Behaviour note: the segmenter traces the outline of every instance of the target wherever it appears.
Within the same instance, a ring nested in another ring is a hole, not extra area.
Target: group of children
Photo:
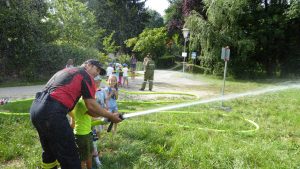
[[[107,78],[108,77],[111,75],[115,75],[117,78],[117,84],[120,88],[122,86],[124,87],[128,87],[128,65],[126,63],[122,64],[118,63],[112,64],[114,63],[110,63],[106,70],[107,74]]]
[[[81,98],[80,101],[76,105],[73,111],[69,113],[70,119],[72,119],[70,123],[74,130],[75,140],[78,147],[81,163],[82,169],[90,169],[99,168],[101,165],[98,154],[97,145],[97,141],[100,136],[100,133],[103,129],[103,123],[106,123],[102,119],[94,118],[87,114],[87,109],[85,106],[84,102]],[[104,88],[101,88],[101,82],[102,80],[100,76],[94,77],[95,84],[97,88],[95,96],[97,102],[101,107],[106,109],[112,113],[117,113],[118,111],[117,101],[118,97],[118,80],[116,75],[112,74],[108,78],[107,83],[108,81],[108,86]],[[116,131],[116,124],[114,124],[112,131],[114,135]]]

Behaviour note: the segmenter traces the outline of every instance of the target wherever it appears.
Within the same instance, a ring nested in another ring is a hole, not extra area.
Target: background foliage
[[[217,74],[221,73],[222,60],[220,60],[220,48],[226,46],[230,46],[231,50],[230,73],[238,78],[252,77],[256,77],[260,75],[269,76],[273,76],[278,75],[282,76],[291,75],[299,75],[300,57],[299,47],[300,43],[299,29],[300,25],[300,17],[294,13],[299,7],[299,1],[274,1],[230,0],[222,0],[216,1],[208,0],[204,0],[205,8],[207,11],[207,19],[195,10],[187,19],[186,26],[190,28],[192,32],[191,37],[192,44],[200,44],[201,48],[202,66],[209,68],[210,72]]]
[[[0,82],[17,79],[24,81],[33,81],[39,79],[47,79],[52,73],[61,69],[69,58],[74,59],[77,66],[86,58],[94,58],[106,61],[108,54],[112,53],[116,56],[131,55],[131,52],[136,52],[140,62],[146,53],[152,53],[159,68],[169,67],[183,60],[181,53],[183,49],[184,40],[181,30],[184,26],[191,30],[187,47],[189,54],[187,60],[191,64],[190,52],[195,51],[198,56],[194,63],[196,67],[200,67],[203,73],[218,75],[222,75],[224,64],[220,57],[221,47],[229,46],[231,50],[231,58],[228,69],[229,75],[238,78],[246,78],[298,76],[300,71],[300,0],[218,0],[170,0],[170,5],[163,19],[157,12],[147,9],[143,0],[54,0],[50,1],[32,0],[2,0],[0,6]]]

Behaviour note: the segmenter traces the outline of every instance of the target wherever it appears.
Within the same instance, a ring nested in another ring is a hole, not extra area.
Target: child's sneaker
[[[92,131],[93,141],[97,141],[99,139],[96,133],[96,130],[94,128]]]
[[[93,160],[95,164],[96,169],[97,168],[99,168],[103,165],[102,164],[98,156],[93,156]]]

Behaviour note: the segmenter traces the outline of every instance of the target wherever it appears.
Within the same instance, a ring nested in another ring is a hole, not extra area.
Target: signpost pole
[[[182,56],[184,57],[183,64],[183,74],[185,71],[185,60],[186,56]],[[184,44],[184,53],[186,53],[186,39],[185,37]]]
[[[224,47],[226,48],[222,48],[221,53],[221,59],[224,59],[225,63],[224,71],[223,80],[222,95],[221,108],[224,108],[224,100],[223,100],[225,88],[226,75],[227,71],[227,62],[229,61],[230,55],[230,51],[229,46]]]
[[[223,81],[222,94],[222,98],[224,96],[225,84],[226,79],[227,65],[227,60],[225,60],[225,65],[224,72]],[[223,98],[222,101],[221,106],[224,107]]]
[[[183,36],[185,40],[184,41],[184,52],[182,54],[183,58],[184,56],[183,61],[183,74],[185,71],[185,58],[187,57],[186,48],[186,43],[188,39],[189,33],[190,32],[189,29],[185,28],[182,29]]]

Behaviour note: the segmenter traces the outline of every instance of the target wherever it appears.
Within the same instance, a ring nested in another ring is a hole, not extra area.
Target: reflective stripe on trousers
[[[58,165],[59,167],[59,163],[56,159],[54,162],[50,163],[46,163],[42,162],[42,168],[44,169],[48,169],[57,168]]]

